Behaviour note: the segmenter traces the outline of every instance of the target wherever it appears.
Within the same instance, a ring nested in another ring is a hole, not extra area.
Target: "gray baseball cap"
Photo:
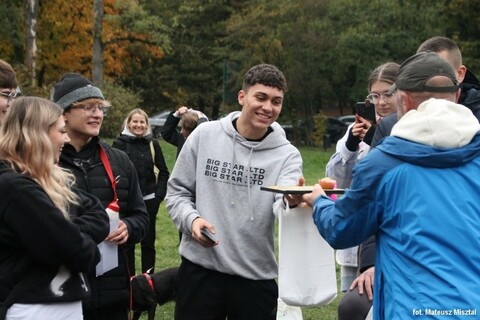
[[[448,62],[443,59],[435,52],[428,51],[418,53],[410,57],[403,62],[400,67],[397,74],[395,83],[389,90],[390,93],[398,89],[403,91],[416,92],[455,92],[460,88],[453,68]],[[452,86],[427,86],[426,83],[435,76],[445,76],[452,80]]]

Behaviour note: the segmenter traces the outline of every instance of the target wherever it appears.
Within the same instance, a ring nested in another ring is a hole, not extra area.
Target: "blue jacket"
[[[361,243],[372,235],[376,235],[377,245],[375,268],[374,307],[374,319],[408,319],[413,318],[444,319],[441,311],[451,312],[449,319],[465,318],[460,313],[475,309],[478,317],[480,310],[480,134],[476,134],[465,146],[445,148],[423,144],[393,136],[387,138],[354,167],[352,186],[337,203],[324,196],[315,199],[313,217],[319,231],[331,246],[337,249],[347,248]]]

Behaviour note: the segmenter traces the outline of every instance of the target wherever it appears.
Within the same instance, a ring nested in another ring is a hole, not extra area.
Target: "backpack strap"
[[[152,159],[154,167],[154,171],[155,179],[156,183],[158,183],[159,170],[157,166],[156,167],[155,150],[154,141],[153,138],[150,142],[150,150],[152,157]]]

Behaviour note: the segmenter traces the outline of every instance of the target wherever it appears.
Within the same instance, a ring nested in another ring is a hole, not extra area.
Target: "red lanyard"
[[[114,195],[114,200],[112,201],[117,201],[118,199],[116,191],[116,185],[117,183],[113,176],[112,170],[108,158],[104,149],[100,144],[100,157],[108,176],[111,183]]]

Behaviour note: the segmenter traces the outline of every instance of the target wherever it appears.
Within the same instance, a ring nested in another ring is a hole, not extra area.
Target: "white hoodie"
[[[286,186],[296,185],[302,174],[302,161],[300,153],[285,137],[285,133],[278,123],[273,123],[271,127],[273,131],[261,141],[248,141],[237,132],[233,126],[232,121],[239,116],[241,112],[234,112],[219,120],[201,124],[188,138],[179,155],[168,183],[166,205],[174,223],[183,234],[179,250],[181,255],[187,259],[206,268],[255,280],[276,279],[278,270],[274,250],[274,222],[279,210],[284,207],[281,195],[259,190],[261,186],[281,185]],[[199,215],[215,226],[216,236],[220,243],[212,248],[204,248],[191,237],[191,224]]]

